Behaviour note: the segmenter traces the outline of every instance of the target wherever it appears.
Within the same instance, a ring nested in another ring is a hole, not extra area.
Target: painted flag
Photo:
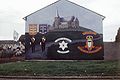
[[[14,29],[13,37],[14,41],[17,41],[18,39],[18,35],[19,37],[18,31],[17,33]]]

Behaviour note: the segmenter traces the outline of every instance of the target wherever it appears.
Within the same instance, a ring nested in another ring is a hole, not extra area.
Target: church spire
[[[57,8],[57,17],[59,17],[59,13]]]

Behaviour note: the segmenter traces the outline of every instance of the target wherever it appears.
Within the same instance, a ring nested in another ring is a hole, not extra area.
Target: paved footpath
[[[43,76],[0,76],[0,80],[120,80],[120,76],[47,76],[49,77]]]

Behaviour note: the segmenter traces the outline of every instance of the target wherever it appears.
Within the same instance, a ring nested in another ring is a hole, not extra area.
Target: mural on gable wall
[[[61,15],[58,9],[56,9],[56,13],[55,14],[53,18],[52,16],[52,23],[47,23],[48,20],[51,20],[51,17],[47,17],[46,22],[41,23],[34,23],[34,21],[29,22],[28,23],[26,19],[27,26],[26,24],[26,29],[29,29],[27,30],[26,31],[25,47],[26,53],[26,59],[42,59],[59,60],[102,60],[104,59],[104,55],[103,38],[103,34],[90,28],[87,28],[83,26],[81,26],[81,21],[78,16],[74,16],[74,15],[69,16]],[[103,26],[99,27],[101,29],[103,28],[101,27]],[[98,27],[96,25],[96,28],[99,28]],[[68,0],[64,0],[62,1],[66,1]],[[68,14],[67,12],[66,15]],[[59,0],[61,1],[63,0]],[[54,5],[53,3],[52,5]],[[41,18],[40,20],[42,20]],[[32,29],[31,27],[32,25]],[[33,18],[34,20],[34,17]]]

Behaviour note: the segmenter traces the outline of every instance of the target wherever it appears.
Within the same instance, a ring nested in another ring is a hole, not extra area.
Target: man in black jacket
[[[33,35],[30,42],[30,44],[32,48],[32,53],[36,52],[35,51],[35,39]]]
[[[45,37],[42,37],[42,38],[40,43],[41,47],[43,53],[45,51],[45,47],[46,41]]]

